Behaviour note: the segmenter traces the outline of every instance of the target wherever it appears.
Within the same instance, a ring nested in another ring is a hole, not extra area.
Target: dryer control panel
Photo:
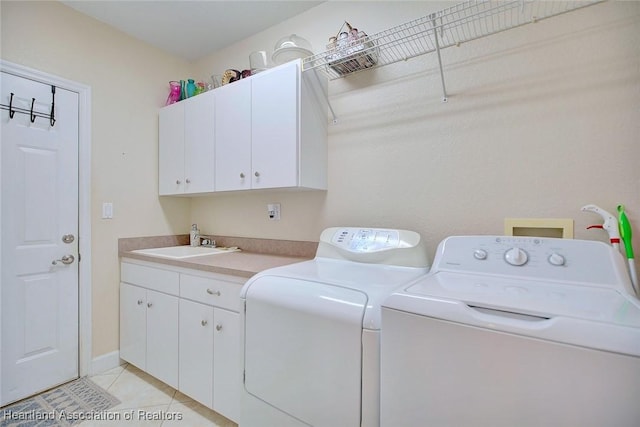
[[[346,259],[353,261],[425,268],[429,266],[429,263],[423,239],[418,233],[406,230],[392,229],[347,227],[335,227],[324,230],[321,235],[316,256],[328,258]]]
[[[355,252],[373,252],[381,250],[388,250],[400,247],[400,232],[397,230],[371,229],[342,228],[335,231],[331,239],[331,243],[335,245],[340,246],[347,250]]]

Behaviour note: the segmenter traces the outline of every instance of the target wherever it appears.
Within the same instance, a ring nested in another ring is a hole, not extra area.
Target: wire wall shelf
[[[607,0],[571,1],[523,0],[504,1],[496,0],[470,0],[369,36],[359,31],[357,38],[329,44],[326,51],[303,59],[303,70],[316,70],[326,75],[330,81],[358,72],[410,59],[424,54],[437,53],[444,95],[443,101],[447,101],[447,96],[440,53],[442,49],[474,40],[598,3]]]

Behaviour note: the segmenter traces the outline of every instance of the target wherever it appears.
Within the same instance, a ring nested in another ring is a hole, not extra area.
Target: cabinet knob
[[[181,184],[181,181],[180,180],[176,180],[176,184],[179,185]]]
[[[219,331],[223,330],[222,329],[222,325],[221,324],[217,324],[216,326],[216,330]]]
[[[221,296],[219,295],[221,295],[220,291],[215,291],[215,293],[212,289],[208,288],[207,289],[207,293],[211,295]]]
[[[206,326],[208,323],[208,321],[206,320],[202,320],[201,323],[202,326]]]
[[[187,184],[190,184],[191,183],[190,179],[187,178],[186,181]]]
[[[255,177],[259,177],[260,175],[261,174],[257,171],[254,173]]]
[[[143,303],[143,299],[142,301],[141,299],[137,301],[138,306],[139,305],[142,305]]]
[[[243,179],[245,178],[245,174],[241,172],[240,174],[240,178]]]
[[[150,308],[151,308],[153,304],[151,303],[147,303],[147,307]]]

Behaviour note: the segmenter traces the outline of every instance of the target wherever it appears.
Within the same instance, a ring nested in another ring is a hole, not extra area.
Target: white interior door
[[[51,126],[48,118],[36,117],[32,123],[30,115],[16,112],[12,119],[8,110],[1,110],[1,231],[1,325],[0,406],[79,377],[78,252],[78,94],[61,88],[55,88],[55,125]],[[2,72],[0,82],[2,104],[9,104],[22,109],[49,112],[52,105],[52,86]]]

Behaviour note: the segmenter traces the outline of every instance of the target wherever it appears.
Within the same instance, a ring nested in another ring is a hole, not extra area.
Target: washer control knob
[[[506,262],[511,265],[516,266],[521,266],[527,263],[528,259],[528,256],[526,252],[519,248],[515,247],[508,250],[507,251],[504,256]]]
[[[566,261],[564,256],[560,254],[556,253],[552,253],[548,258],[548,261],[551,265],[556,266],[562,266],[564,265]]]
[[[473,255],[475,259],[480,260],[484,260],[486,259],[488,255],[486,250],[480,249],[476,249]]]

